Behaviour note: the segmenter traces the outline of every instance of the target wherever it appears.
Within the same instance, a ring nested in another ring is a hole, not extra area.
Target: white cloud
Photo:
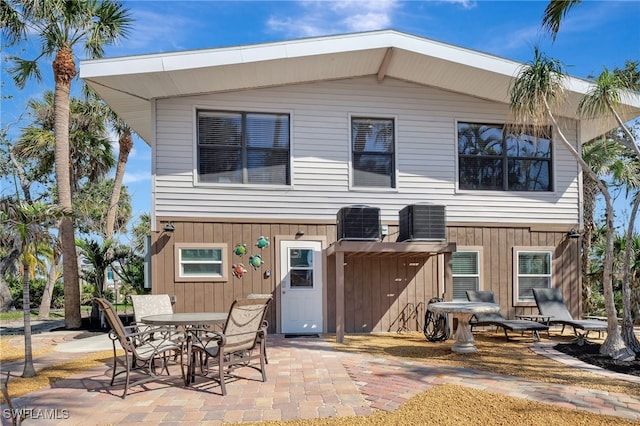
[[[126,184],[130,184],[138,182],[148,181],[151,180],[151,173],[149,172],[132,172],[126,171],[123,179],[123,183]]]
[[[441,0],[442,2],[447,3],[459,4],[461,6],[465,9],[471,9],[475,8],[477,4],[477,0]]]
[[[301,8],[297,13],[291,9],[288,10],[288,17],[272,16],[267,20],[267,25],[270,30],[283,33],[287,36],[316,36],[334,33],[357,32],[391,28],[393,20],[393,13],[399,6],[399,0],[378,0],[368,1],[356,0],[334,1],[306,0],[297,3]]]

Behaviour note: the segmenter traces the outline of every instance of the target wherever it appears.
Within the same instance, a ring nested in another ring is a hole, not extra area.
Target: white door
[[[321,241],[282,241],[280,247],[280,269],[281,313],[281,333],[323,333],[323,293],[322,289],[323,277],[322,252]]]

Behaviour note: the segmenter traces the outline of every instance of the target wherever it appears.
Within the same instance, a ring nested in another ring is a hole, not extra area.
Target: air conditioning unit
[[[415,204],[404,207],[399,213],[399,234],[398,241],[442,241],[446,240],[446,225],[445,206],[429,204]]]
[[[363,205],[354,205],[340,208],[337,214],[337,240],[372,241],[381,241],[381,234],[380,208]]]

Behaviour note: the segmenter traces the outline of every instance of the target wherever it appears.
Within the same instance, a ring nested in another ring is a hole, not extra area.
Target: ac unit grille
[[[439,205],[417,204],[404,207],[399,213],[399,234],[398,241],[442,241],[446,240],[446,222],[445,207]]]
[[[380,209],[376,207],[364,206],[349,206],[339,209],[337,216],[337,240],[372,241],[379,241],[381,237]]]

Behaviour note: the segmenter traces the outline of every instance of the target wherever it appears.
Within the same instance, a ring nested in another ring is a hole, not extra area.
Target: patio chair
[[[268,325],[268,321],[265,319],[263,322],[263,328],[264,332],[259,333],[258,339],[258,343],[265,346],[264,350],[265,352],[265,363],[268,364],[268,357],[266,351],[266,344]],[[271,299],[274,297],[270,294],[263,294],[253,293],[248,295],[247,294],[247,299],[257,299],[264,298]],[[266,313],[265,316],[266,318]]]
[[[187,373],[190,377],[190,382],[195,381],[196,367],[196,360],[200,360],[200,374],[219,382],[221,387],[222,395],[226,395],[226,379],[231,376],[232,371],[241,367],[250,367],[260,371],[262,378],[262,382],[266,381],[265,363],[266,341],[263,337],[260,341],[260,335],[266,336],[266,331],[264,323],[265,313],[272,298],[260,298],[250,299],[246,298],[234,301],[230,309],[227,321],[222,332],[216,332],[209,329],[191,328],[187,349],[189,363]],[[259,366],[251,362],[259,359]],[[213,364],[210,369],[209,364]]]
[[[125,373],[124,391],[121,398],[125,398],[130,387],[162,378],[157,373],[158,369],[169,375],[167,364],[168,355],[181,349],[181,344],[168,338],[173,334],[165,327],[149,327],[144,331],[138,331],[136,326],[124,326],[111,303],[105,299],[97,298],[95,300],[102,309],[111,329],[109,333],[113,348],[113,365],[112,376],[110,385],[113,386],[117,376]],[[143,374],[143,377],[131,383],[130,378],[133,371]],[[118,346],[117,341],[125,352],[123,357],[118,356]],[[123,366],[123,370],[118,372],[118,365]],[[153,334],[153,338],[148,337]]]
[[[147,295],[130,295],[134,311],[134,322],[130,325],[136,326],[138,332],[145,332],[151,327],[143,322],[141,318],[152,315],[173,314],[173,307],[170,298],[168,294],[151,294]],[[165,326],[167,330],[174,334],[172,340],[179,341],[185,334],[173,326]],[[152,334],[148,334],[149,339],[165,339],[166,335],[157,337]],[[181,351],[176,351],[174,355],[174,361],[176,360]]]
[[[595,320],[577,320],[572,317],[563,298],[561,291],[557,288],[533,288],[532,290],[536,304],[541,315],[551,316],[549,323],[552,325],[557,324],[562,326],[561,335],[567,325],[572,327],[578,343],[581,344],[585,342],[590,331],[598,331],[599,333],[607,330],[607,322]],[[579,329],[584,331],[582,333],[578,332]]]
[[[173,308],[168,294],[159,294],[155,295],[130,295],[134,311],[134,318],[135,324],[139,327],[140,331],[143,331],[149,327],[142,322],[142,318],[146,316],[164,314],[173,314]]]
[[[483,326],[492,325],[503,329],[507,341],[509,341],[508,331],[520,331],[521,335],[525,331],[531,331],[534,340],[540,341],[539,331],[548,331],[549,326],[535,321],[525,320],[511,320],[504,318],[500,312],[496,313],[480,314],[474,314],[475,320],[469,323],[473,326]],[[468,301],[477,302],[496,303],[493,291],[475,291],[467,290],[466,293]]]

